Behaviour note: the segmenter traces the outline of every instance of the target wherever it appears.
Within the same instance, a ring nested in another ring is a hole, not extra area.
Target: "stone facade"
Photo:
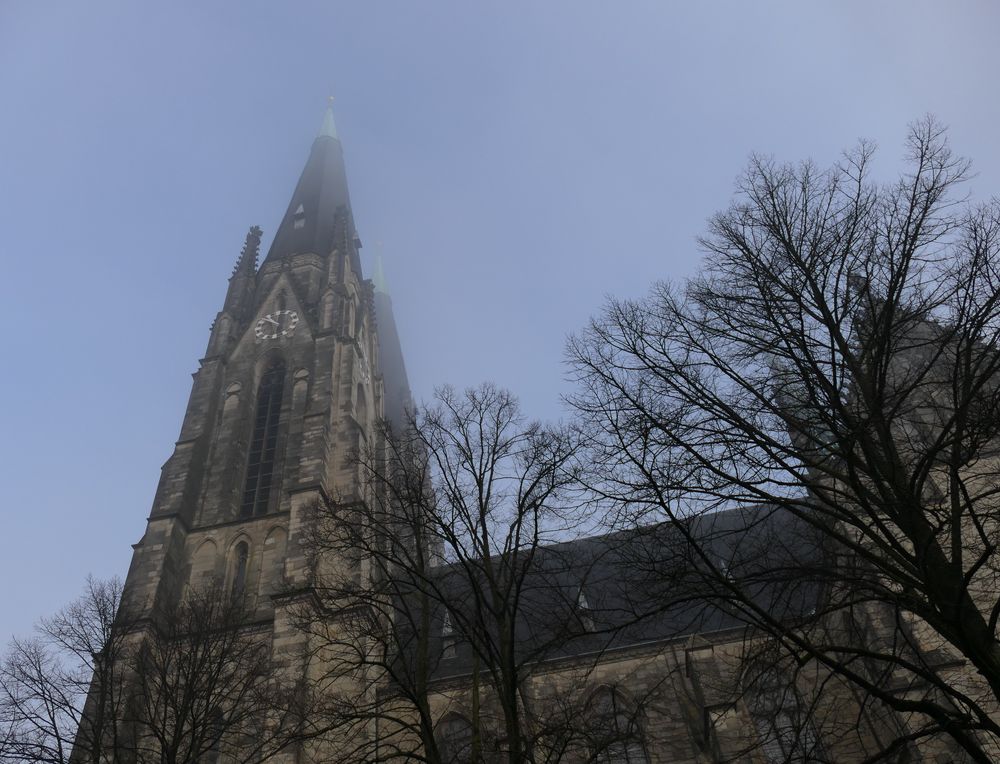
[[[178,440],[163,469],[144,536],[136,545],[125,585],[124,603],[131,617],[139,619],[172,609],[192,588],[240,589],[248,605],[255,630],[270,629],[273,654],[293,672],[304,672],[303,640],[292,625],[288,608],[294,597],[287,594],[307,585],[307,561],[300,542],[304,515],[322,496],[360,497],[354,454],[376,436],[375,422],[385,408],[373,285],[362,276],[339,139],[328,125],[315,144],[268,256],[258,268],[261,231],[252,227],[230,280],[224,304],[213,324],[205,356],[200,360]],[[263,478],[252,478],[249,465],[260,418],[259,388],[263,374],[280,363],[280,408],[269,421],[273,442],[260,444],[261,474],[267,474],[267,498],[259,499]],[[247,513],[244,503],[247,492],[258,498]],[[406,390],[406,379],[393,380],[394,390]]]
[[[163,469],[145,534],[136,546],[126,583],[125,602],[135,612],[149,614],[180,601],[189,589],[217,585],[228,591],[238,584],[251,604],[254,628],[269,632],[273,652],[292,674],[308,674],[306,637],[295,628],[295,598],[309,585],[309,564],[301,543],[306,512],[322,497],[366,499],[353,455],[379,437],[377,423],[382,416],[399,420],[410,395],[388,297],[379,283],[363,279],[339,140],[328,115],[267,257],[258,267],[260,229],[250,229],[195,377],[179,438]],[[753,747],[756,735],[753,714],[734,694],[738,664],[747,647],[742,629],[723,627],[701,633],[615,646],[598,654],[562,655],[535,668],[528,685],[532,703],[554,707],[561,703],[585,716],[593,698],[608,692],[636,715],[639,747],[620,760],[700,764],[719,761],[767,762],[767,751]],[[849,688],[831,681],[823,690],[824,712],[816,718],[833,720],[829,729],[818,729],[829,761],[860,761],[878,749],[883,735],[878,726],[906,722],[875,718]],[[279,360],[283,365],[269,492],[262,511],[243,512],[263,374]],[[432,703],[439,719],[471,717],[473,678],[466,670],[435,680]],[[477,703],[485,738],[498,736],[497,714],[487,693]],[[330,748],[312,746],[285,754],[290,761],[336,761]],[[928,742],[919,754],[924,761],[951,760],[944,743]],[[816,669],[811,676],[817,684],[829,679]],[[391,729],[369,733],[391,737]]]

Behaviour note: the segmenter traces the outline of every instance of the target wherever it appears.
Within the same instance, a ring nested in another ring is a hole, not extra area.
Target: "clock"
[[[291,336],[299,320],[296,312],[291,310],[280,310],[260,318],[255,325],[255,336],[261,340],[274,339],[284,336]]]

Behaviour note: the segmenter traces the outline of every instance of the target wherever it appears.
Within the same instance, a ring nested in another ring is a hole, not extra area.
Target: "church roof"
[[[664,523],[628,531],[586,538],[536,549],[522,583],[515,631],[520,659],[530,662],[568,658],[742,627],[744,623],[725,606],[720,587],[676,525]],[[738,580],[760,606],[781,619],[799,619],[814,611],[821,592],[823,561],[821,538],[811,526],[784,510],[758,506],[709,514],[689,521],[689,527],[717,568]],[[438,677],[461,675],[472,669],[471,647],[456,639],[450,658],[441,641],[448,638],[435,631],[431,639],[439,641],[432,654],[442,655],[435,672]],[[456,612],[451,618],[457,635],[463,604],[473,602],[466,571],[456,564],[440,568],[445,591],[453,590]],[[433,617],[443,622],[443,612]]]

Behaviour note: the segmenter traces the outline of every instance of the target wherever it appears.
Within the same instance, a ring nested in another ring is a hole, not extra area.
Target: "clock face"
[[[291,310],[280,310],[264,316],[257,321],[254,332],[257,338],[261,340],[274,339],[284,336],[291,336],[299,320],[296,312]]]

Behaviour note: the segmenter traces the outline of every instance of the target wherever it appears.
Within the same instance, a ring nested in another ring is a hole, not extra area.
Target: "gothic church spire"
[[[244,245],[231,275],[223,308],[221,315],[226,314],[231,319],[237,321],[243,319],[246,311],[250,309],[256,284],[256,270],[262,231],[257,225],[250,227],[246,237]]]
[[[330,102],[325,113],[319,134],[319,136],[324,136],[340,140],[339,139],[337,133],[333,115],[332,104],[333,100],[331,96]]]
[[[376,256],[373,278],[374,303],[379,341],[379,365],[383,375],[384,387],[384,415],[397,433],[403,432],[406,428],[412,402],[399,335],[394,315],[391,297],[386,287],[381,254]]]
[[[276,233],[265,262],[281,259],[294,254],[313,253],[325,256],[337,248],[343,254],[348,250],[354,264],[360,269],[356,250],[360,246],[352,215],[341,142],[338,136],[333,117],[332,106],[328,106],[319,133],[315,139],[308,159],[293,193],[290,203]]]

